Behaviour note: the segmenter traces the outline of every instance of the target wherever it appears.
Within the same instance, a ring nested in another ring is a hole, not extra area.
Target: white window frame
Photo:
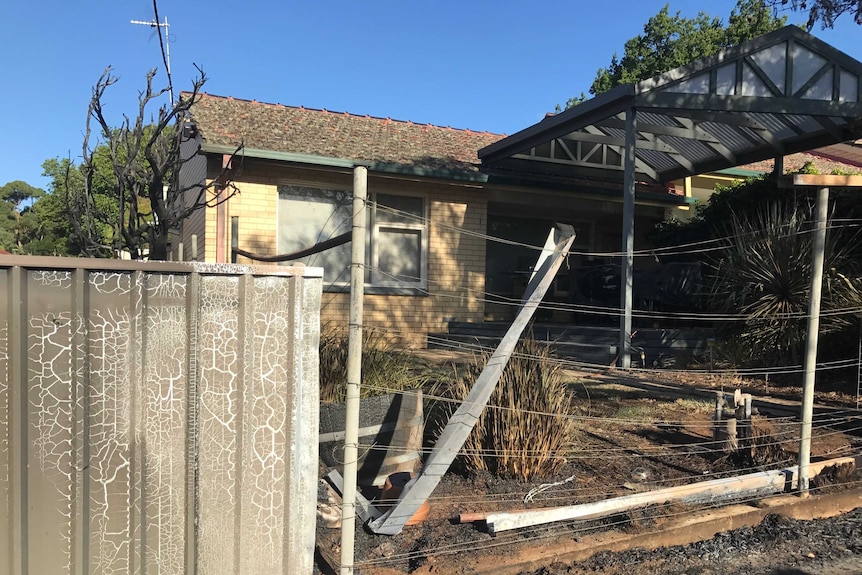
[[[385,191],[378,192],[374,191],[369,194],[366,224],[366,271],[364,278],[366,289],[369,293],[396,293],[400,290],[405,290],[405,295],[427,292],[427,269],[429,242],[429,200],[427,195]],[[416,281],[406,281],[394,279],[379,270],[380,249],[380,236],[388,232],[419,234],[419,259],[418,263],[419,277]],[[385,216],[378,217],[377,208],[377,196],[400,198],[416,198],[422,201],[421,215],[416,222],[387,222]],[[282,181],[279,186],[319,190],[321,194],[325,192],[343,192],[352,197],[352,190],[334,187],[326,187],[308,182]],[[349,276],[336,282],[324,284],[324,291],[345,291],[350,285]],[[280,200],[277,204],[277,210],[283,209]],[[277,211],[276,222],[281,220]],[[351,222],[346,222],[348,230]],[[277,235],[282,232],[277,228]]]
[[[425,195],[404,193],[374,192],[370,202],[369,245],[366,256],[370,267],[370,273],[366,275],[366,282],[370,287],[393,288],[404,288],[427,289],[428,231],[428,199]],[[380,241],[381,232],[386,232],[419,234],[419,258],[418,267],[419,277],[414,281],[397,280],[379,271]],[[379,195],[385,196],[419,198],[422,203],[422,209],[421,220],[414,223],[381,221],[377,214],[378,200]]]

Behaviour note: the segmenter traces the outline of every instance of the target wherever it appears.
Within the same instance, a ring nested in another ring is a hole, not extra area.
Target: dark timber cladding
[[[664,184],[686,176],[701,174],[830,145],[862,137],[862,63],[796,27],[789,26],[639,83],[620,86],[479,150],[482,169],[490,178],[540,181],[549,178],[620,182],[624,204],[634,201],[636,184]],[[623,367],[628,367],[631,305],[629,292],[621,302],[621,346]],[[624,205],[623,238],[623,282],[630,287],[632,220]]]

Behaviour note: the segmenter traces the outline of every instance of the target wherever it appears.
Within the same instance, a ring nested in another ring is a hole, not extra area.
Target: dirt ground
[[[687,394],[686,387],[732,391],[734,383],[760,397],[799,398],[795,389],[769,389],[762,383],[737,381],[715,377],[685,378],[662,372],[650,376],[651,381],[683,387],[676,393],[658,392],[627,384],[627,378],[610,373],[600,376],[572,373],[571,392],[577,397],[575,415],[581,417],[576,445],[558,476],[528,483],[488,475],[468,476],[448,473],[432,496],[429,519],[394,536],[377,536],[360,527],[356,535],[356,564],[363,575],[414,573],[470,573],[468,557],[498,557],[501,562],[562,540],[576,540],[598,533],[644,533],[702,508],[677,504],[643,509],[598,520],[552,524],[489,535],[481,522],[461,524],[455,518],[464,513],[508,511],[585,503],[648,490],[795,464],[798,426],[792,417],[754,415],[753,426],[759,447],[731,455],[701,445],[712,440],[712,400]],[[862,511],[837,518],[803,523],[770,515],[760,526],[722,533],[711,540],[680,547],[599,554],[577,564],[550,563],[537,570],[524,570],[524,575],[544,575],[602,573],[626,575],[768,573],[790,575],[862,572]],[[859,439],[832,426],[837,416],[817,426],[812,443],[812,460],[838,457],[859,451]],[[855,397],[829,390],[819,395],[818,401],[844,407],[855,407]],[[331,556],[337,556],[338,531],[319,528],[319,538]],[[829,480],[856,485],[861,477],[856,473]],[[533,491],[531,502],[524,500]]]

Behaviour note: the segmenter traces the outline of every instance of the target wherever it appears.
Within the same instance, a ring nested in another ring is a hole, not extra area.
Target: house
[[[609,186],[584,187],[575,193],[555,186],[533,188],[511,183],[496,185],[480,171],[476,151],[501,139],[502,135],[337,112],[249,101],[204,94],[194,108],[194,119],[211,180],[217,176],[225,158],[243,142],[242,165],[234,183],[241,192],[224,203],[220,229],[218,208],[201,211],[184,224],[181,234],[186,260],[191,257],[192,234],[197,237],[198,258],[205,261],[230,261],[231,221],[238,229],[237,242],[239,249],[267,257],[296,251],[350,230],[352,175],[354,165],[368,165],[369,230],[365,321],[414,344],[424,345],[425,333],[445,330],[448,321],[478,322],[511,317],[539,251],[531,246],[541,246],[555,220],[575,224],[577,231],[576,249],[582,252],[618,252],[622,206],[618,192]],[[326,285],[322,307],[323,321],[347,318],[350,244],[304,259],[309,265],[324,266]],[[680,195],[645,186],[636,210],[639,227],[645,231],[664,218],[667,209],[686,202]],[[566,278],[559,278],[555,297],[566,297]],[[504,243],[488,241],[487,236],[503,239]],[[575,255],[569,265],[582,265]]]
[[[367,165],[369,190],[365,323],[403,341],[424,346],[426,333],[444,331],[449,321],[510,320],[549,228],[557,221],[573,224],[578,236],[565,270],[558,275],[546,301],[578,302],[591,271],[615,264],[618,278],[610,307],[625,309],[621,344],[625,350],[630,342],[632,305],[639,300],[628,287],[620,306],[620,286],[632,286],[633,253],[649,253],[648,233],[655,224],[695,202],[695,179],[702,174],[737,177],[733,168],[862,138],[861,64],[797,28],[791,26],[638,84],[619,87],[510,136],[204,94],[193,109],[192,136],[200,148],[195,178],[216,179],[239,144],[243,145],[241,167],[233,166],[232,182],[241,192],[217,207],[199,212],[179,230],[183,246],[198,245],[198,260],[230,261],[232,241],[241,250],[264,256],[295,252],[350,230],[352,174],[355,165]],[[346,321],[348,305],[349,246],[343,245],[303,260],[326,269],[322,319]],[[543,319],[571,321],[571,311],[552,312]],[[639,271],[659,265],[651,258],[639,258]]]

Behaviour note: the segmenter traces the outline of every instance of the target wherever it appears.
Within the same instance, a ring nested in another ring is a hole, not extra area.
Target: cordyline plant
[[[525,481],[554,475],[566,461],[565,454],[572,444],[575,427],[570,415],[572,397],[568,390],[560,362],[555,359],[549,348],[530,338],[519,343],[489,401],[463,448],[462,460],[468,472],[488,472]],[[439,387],[434,393],[462,402],[491,355],[482,353],[464,367],[453,367],[454,377],[448,385]],[[457,407],[457,403],[450,403],[448,409],[451,414]]]
[[[66,199],[73,231],[84,255],[95,257],[117,257],[123,250],[133,259],[166,260],[172,232],[195,211],[223,203],[238,191],[231,181],[238,166],[234,160],[243,146],[236,149],[226,169],[216,178],[207,183],[205,170],[201,170],[200,177],[184,183],[179,172],[188,163],[198,159],[199,145],[193,134],[193,126],[187,123],[192,109],[207,78],[199,67],[191,92],[181,94],[179,100],[161,104],[154,118],[146,119],[148,106],[169,92],[168,88],[153,88],[154,69],[147,74],[145,90],[139,93],[137,113],[133,119],[124,114],[120,127],[112,127],[104,116],[103,99],[107,89],[118,81],[108,67],[94,86],[89,107],[83,144],[82,183],[78,185],[67,172]],[[95,147],[90,147],[94,120],[100,140]]]
[[[710,299],[713,310],[727,314],[745,316],[743,321],[729,323],[725,327],[751,355],[750,359],[775,363],[798,363],[806,335],[812,265],[813,231],[810,215],[793,206],[771,202],[744,217],[733,214],[721,255],[715,262]],[[856,322],[862,299],[862,286],[858,277],[846,273],[853,267],[847,257],[847,247],[853,244],[840,228],[828,226],[825,251],[820,330],[821,335],[833,333]],[[845,312],[856,308],[857,316]]]

